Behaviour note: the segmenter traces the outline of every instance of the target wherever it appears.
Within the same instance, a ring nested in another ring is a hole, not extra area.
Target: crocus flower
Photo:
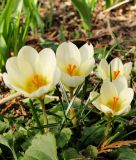
[[[61,44],[60,44],[57,50],[56,54],[57,64],[61,71],[61,80],[64,85],[68,87],[76,87],[81,84],[84,80],[86,76],[87,76],[92,72],[95,62],[94,57],[93,59],[94,51],[93,46],[90,44],[89,46],[86,42],[85,46],[84,44],[79,50],[76,45],[71,42],[65,42]]]
[[[10,88],[15,90],[21,93],[27,97],[38,97],[48,92],[59,82],[60,76],[60,72],[58,68],[56,66],[56,61],[55,54],[52,49],[47,48],[43,49],[38,55],[38,53],[35,49],[29,46],[24,46],[19,52],[17,56],[9,58],[6,63],[6,67],[7,73],[4,73],[3,76],[5,84]]]
[[[98,66],[98,76],[102,78],[103,80],[107,80],[111,78],[113,79],[111,80],[114,80],[120,76],[124,76],[128,79],[129,79],[132,68],[132,62],[125,63],[124,66],[122,62],[119,58],[115,58],[108,64],[106,60],[104,59],[101,60],[99,65]]]
[[[112,116],[124,114],[130,111],[131,106],[130,104],[133,98],[134,94],[134,92],[132,88],[128,88],[127,83],[127,81],[125,77],[119,77],[119,78],[111,82],[109,81],[104,81],[100,90],[100,94],[94,91],[90,93],[90,100],[91,100],[93,105],[99,110],[107,115]]]

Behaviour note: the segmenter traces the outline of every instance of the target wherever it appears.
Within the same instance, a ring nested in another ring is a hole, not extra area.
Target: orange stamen
[[[69,64],[67,69],[67,73],[71,76],[72,76],[75,69],[76,69],[76,65],[74,64]]]
[[[37,74],[33,76],[35,77],[32,79],[32,83],[38,88],[44,85],[44,82],[41,76]]]
[[[121,71],[114,71],[114,78],[115,80],[118,76],[120,72]]]
[[[113,110],[115,110],[115,108],[118,102],[119,98],[117,97],[113,97],[112,111]]]

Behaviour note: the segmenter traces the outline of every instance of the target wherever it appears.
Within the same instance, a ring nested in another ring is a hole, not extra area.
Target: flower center
[[[38,88],[44,85],[45,83],[43,79],[40,75],[36,74],[36,76],[35,74],[32,80],[33,85],[36,85],[34,86]]]
[[[119,76],[120,72],[119,70],[117,71],[113,71],[113,75],[114,75],[113,79],[115,79]]]
[[[67,73],[71,76],[73,76],[76,68],[78,67],[74,64],[69,64],[67,69]]]
[[[109,101],[105,104],[107,106],[115,112],[119,111],[121,107],[121,102],[119,98],[119,97],[116,96],[114,97]]]
[[[26,89],[25,90],[30,93],[31,93],[35,91],[41,87],[47,84],[48,84],[47,78],[44,77],[38,74],[36,74],[34,75],[28,79],[26,85]]]
[[[118,97],[113,97],[113,98],[112,110],[115,110],[118,103],[119,99]]]

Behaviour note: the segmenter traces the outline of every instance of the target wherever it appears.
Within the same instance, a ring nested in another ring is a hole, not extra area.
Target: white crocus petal
[[[26,61],[22,59],[23,60],[19,60],[18,63],[18,65],[20,72],[23,76],[24,77],[28,78],[30,75],[34,74],[35,70],[31,65],[28,65],[30,64]],[[25,68],[25,69],[24,70],[24,68]]]
[[[134,96],[134,92],[132,88],[128,88],[124,89],[120,94],[119,97],[122,101],[122,103],[123,105],[130,104]]]
[[[89,95],[90,100],[95,107],[99,110],[101,110],[101,109],[100,105],[101,107],[100,97],[98,92],[93,91],[91,92],[90,93],[90,97]]]
[[[54,71],[53,77],[52,80],[53,78],[51,85],[53,87],[60,81],[61,73],[59,69],[59,68],[56,67]]]
[[[100,94],[101,102],[104,104],[108,102],[106,101],[112,100],[110,99],[114,99],[112,98],[117,96],[118,98],[118,93],[116,88],[115,87],[112,82],[104,82],[101,88],[100,92],[101,96]]]
[[[24,89],[24,84],[21,80],[19,84],[19,82],[14,80],[6,73],[3,74],[3,79],[5,83],[8,87],[21,93],[22,93],[22,89]]]
[[[113,111],[111,109],[101,103],[101,99],[98,92],[93,91],[93,92],[90,93],[90,100],[91,100],[93,105],[99,110],[104,113],[107,114],[111,113],[112,115]],[[99,96],[99,97],[98,98],[98,96]]]
[[[81,64],[80,68],[79,69],[82,75],[87,76],[92,72],[95,62],[94,58],[90,58],[92,59],[86,61],[85,63]]]
[[[41,87],[37,90],[31,93],[27,93],[24,89],[24,85],[23,87],[19,85],[15,82],[10,79],[10,77],[7,77],[9,76],[5,73],[4,75],[3,73],[3,78],[5,83],[8,87],[13,89],[27,97],[32,97],[30,98],[34,97],[38,97],[42,95],[42,94],[47,92],[49,90],[50,84],[44,87]]]
[[[91,43],[90,45],[87,43],[85,44],[79,49],[81,57],[81,63],[83,63],[89,59],[93,58],[94,53],[94,49]]]
[[[28,77],[36,72],[36,70],[35,65],[36,67],[39,61],[39,55],[36,50],[31,47],[27,46],[25,46],[21,48],[18,54],[17,59],[18,68],[19,68],[21,74],[22,72],[23,76]],[[25,68],[27,69],[24,69]]]
[[[23,60],[29,62],[30,66],[31,65],[34,69],[37,64],[39,60],[39,55],[37,51],[33,48],[29,46],[25,46],[21,48],[19,52],[17,57],[20,62],[23,58]]]
[[[111,114],[112,116],[114,112],[112,111],[113,110],[108,107],[102,104],[100,106],[100,110],[104,113],[108,115]]]
[[[29,46],[25,46],[21,48],[18,54],[17,59],[18,66],[20,70],[24,76],[28,76],[36,71],[36,68],[35,68],[37,65],[39,61],[39,55],[37,51],[33,48]],[[21,68],[23,68],[28,68],[25,70]]]
[[[41,75],[47,76],[51,78],[53,76],[55,68],[56,68],[56,61],[55,54],[53,50],[49,48],[46,48],[41,51],[39,53],[40,58],[39,63],[37,66],[37,72],[43,74]]]
[[[122,107],[122,109],[117,112],[114,113],[114,115],[120,115],[125,114],[129,112],[131,108],[131,105],[128,104],[128,105]]]
[[[77,68],[78,66],[79,68],[81,61],[81,59],[79,50],[76,45],[71,42],[63,42],[62,45],[61,43],[57,49],[56,54],[57,63],[58,65],[62,70],[70,64],[75,64]]]
[[[130,74],[131,73],[132,67],[132,62],[127,62],[129,63],[125,63],[124,66],[124,74],[128,79]]]
[[[98,67],[98,76],[102,78],[103,80],[107,79],[108,75],[108,64],[106,60],[104,59],[102,59],[99,64]]]
[[[115,71],[120,71],[120,75],[122,75],[124,71],[124,67],[121,60],[117,57],[118,58],[115,58],[110,62],[109,67],[109,73],[110,71],[110,66],[111,68],[112,73]]]
[[[69,87],[76,87],[82,83],[84,81],[85,77],[79,76],[72,76],[72,77],[67,74],[68,73],[62,72],[61,76],[61,80],[63,84]]]
[[[16,57],[12,57],[8,59],[6,63],[6,69],[10,78],[12,78],[12,80],[14,80],[19,83],[22,82],[23,78],[24,78],[22,74],[20,72],[19,67],[18,69],[17,58]]]
[[[16,84],[9,76],[7,73],[3,73],[3,76],[2,74],[4,82],[6,85],[7,86],[10,88],[14,89],[14,85]]]
[[[33,92],[30,94],[29,94],[25,92],[22,93],[27,97],[34,98],[35,97],[39,97],[44,94],[50,91],[51,89],[51,84],[48,84],[48,85],[41,87],[37,90]]]
[[[128,86],[127,79],[123,76],[121,76],[119,77],[114,80],[113,79],[113,84],[114,84],[118,92],[119,93],[126,88],[128,88]]]

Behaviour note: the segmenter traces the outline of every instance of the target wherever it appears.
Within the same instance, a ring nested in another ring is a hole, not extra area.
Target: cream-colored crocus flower
[[[94,57],[93,59],[94,51],[93,46],[90,44],[89,46],[86,42],[85,46],[84,44],[79,50],[76,45],[71,42],[65,42],[61,44],[60,44],[57,50],[56,54],[57,64],[61,71],[61,80],[64,85],[68,87],[76,87],[81,84],[84,80],[86,76],[87,76],[92,72],[95,62]]]
[[[56,65],[56,61],[55,54],[52,49],[47,48],[43,49],[38,55],[38,53],[35,49],[29,46],[24,46],[19,52],[17,56],[18,57],[12,57],[7,60],[6,67],[7,73],[4,73],[3,76],[5,84],[11,88],[21,93],[27,97],[38,97],[48,92],[59,82],[60,76],[60,72]]]
[[[125,63],[124,66],[122,62],[119,58],[115,58],[108,64],[106,60],[104,59],[101,60],[99,65],[98,66],[98,76],[102,78],[104,80],[109,80],[110,78],[111,76],[113,81],[114,80],[120,76],[124,76],[128,79],[129,79],[132,68],[132,62]]]
[[[127,83],[127,82],[126,78],[122,76],[111,82],[108,81],[104,81],[100,90],[100,94],[96,92],[91,92],[90,95],[90,100],[91,100],[93,105],[99,110],[109,116],[112,116],[124,114],[128,112],[129,112],[130,108],[131,108],[130,104],[133,98],[134,94],[134,92],[132,88],[128,88]]]

